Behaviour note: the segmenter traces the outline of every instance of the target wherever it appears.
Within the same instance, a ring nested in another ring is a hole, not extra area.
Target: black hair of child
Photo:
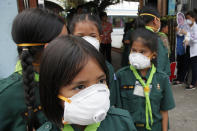
[[[140,40],[144,45],[144,46],[148,47],[151,51],[152,52],[153,52],[157,53],[158,47],[158,35],[155,33],[151,31],[144,28],[137,28],[137,29],[133,31],[131,35],[131,39],[132,43],[137,40]],[[155,66],[158,65],[155,63],[157,63],[156,59],[153,59],[152,61]]]
[[[16,44],[29,43],[47,43],[59,35],[64,25],[63,21],[55,14],[49,11],[44,9],[35,8],[33,9],[27,9],[18,14],[15,18],[13,22],[12,29],[12,37],[14,41]],[[34,112],[36,98],[35,97],[35,88],[38,88],[38,83],[34,81],[34,75],[35,71],[32,63],[36,61],[38,59],[42,52],[44,48],[44,46],[18,46],[17,48],[21,62],[22,66],[22,72],[23,80],[24,94],[25,102],[27,106],[28,113],[27,122],[27,131],[31,131],[35,128],[36,129],[41,125],[38,121]]]
[[[68,24],[69,28],[69,33],[72,34],[73,34],[75,27],[76,24],[80,22],[89,21],[93,22],[97,28],[99,32],[99,34],[102,34],[102,26],[101,21],[99,17],[99,16],[93,14],[87,13],[83,13],[85,14],[75,14],[72,19],[69,25]]]
[[[161,26],[160,30],[161,30],[167,26],[168,26],[168,24],[167,20],[161,20]]]
[[[44,53],[42,59],[40,71],[40,87],[39,85],[40,93],[40,97],[43,110],[48,119],[60,127],[63,127],[62,122],[64,110],[61,105],[61,101],[57,96],[59,95],[59,91],[62,86],[65,86],[71,83],[72,81],[76,76],[83,68],[91,58],[97,61],[99,66],[100,66],[104,73],[106,73],[107,82],[108,84],[108,69],[105,63],[105,59],[103,58],[102,54],[97,51],[95,47],[90,44],[82,38],[77,36],[67,35],[69,36],[65,36],[59,37],[51,42],[50,43],[44,51]]]

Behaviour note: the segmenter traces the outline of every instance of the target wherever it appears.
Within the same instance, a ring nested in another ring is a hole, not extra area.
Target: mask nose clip
[[[58,95],[58,98],[66,102],[71,103],[72,101],[68,98],[65,97],[61,95]]]

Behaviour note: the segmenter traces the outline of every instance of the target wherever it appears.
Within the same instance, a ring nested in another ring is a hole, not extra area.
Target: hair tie
[[[15,44],[20,47],[29,46],[41,46],[47,44],[45,43],[23,43],[19,44]]]
[[[24,51],[28,51],[30,49],[26,48],[21,49]]]

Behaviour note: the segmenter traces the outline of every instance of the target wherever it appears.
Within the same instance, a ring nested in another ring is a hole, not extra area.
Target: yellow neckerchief
[[[146,105],[145,109],[146,121],[146,128],[147,130],[151,130],[150,126],[149,125],[149,116],[151,121],[151,127],[153,124],[152,111],[149,95],[150,91],[150,87],[149,87],[152,82],[152,79],[156,71],[156,69],[153,63],[152,66],[150,74],[148,79],[146,83],[144,81],[138,73],[136,69],[132,66],[130,64],[130,69],[132,70],[134,75],[136,78],[144,88],[145,101]]]
[[[164,37],[168,37],[167,36],[166,34],[162,32],[158,32],[159,35]]]
[[[15,67],[15,71],[13,72],[16,72],[20,74],[21,76],[22,74],[22,67],[21,62],[22,61],[18,60],[16,66]],[[39,80],[39,74],[37,73],[36,72],[34,78],[37,83]]]
[[[94,123],[87,126],[84,131],[97,131],[98,127],[100,126],[100,122],[96,123]],[[74,131],[74,130],[71,125],[67,124],[65,125],[64,126],[64,127],[62,131]]]
[[[146,29],[152,31],[153,33],[155,28],[150,26],[149,26],[145,26]]]

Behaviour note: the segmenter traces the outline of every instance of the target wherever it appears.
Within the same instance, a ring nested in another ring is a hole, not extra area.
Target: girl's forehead
[[[84,21],[80,21],[76,22],[76,25],[81,24],[86,24],[90,26],[93,26],[97,28],[97,27],[94,21],[86,20],[82,20]]]
[[[139,37],[135,40],[134,40],[132,45],[134,45],[145,46],[145,43],[144,45],[145,41],[143,38]]]
[[[82,32],[80,31],[85,32],[91,32],[98,33],[99,35],[99,30],[95,23],[91,21],[87,20],[83,21],[81,21],[76,23],[75,26],[74,31],[77,32],[75,31],[79,31]]]

